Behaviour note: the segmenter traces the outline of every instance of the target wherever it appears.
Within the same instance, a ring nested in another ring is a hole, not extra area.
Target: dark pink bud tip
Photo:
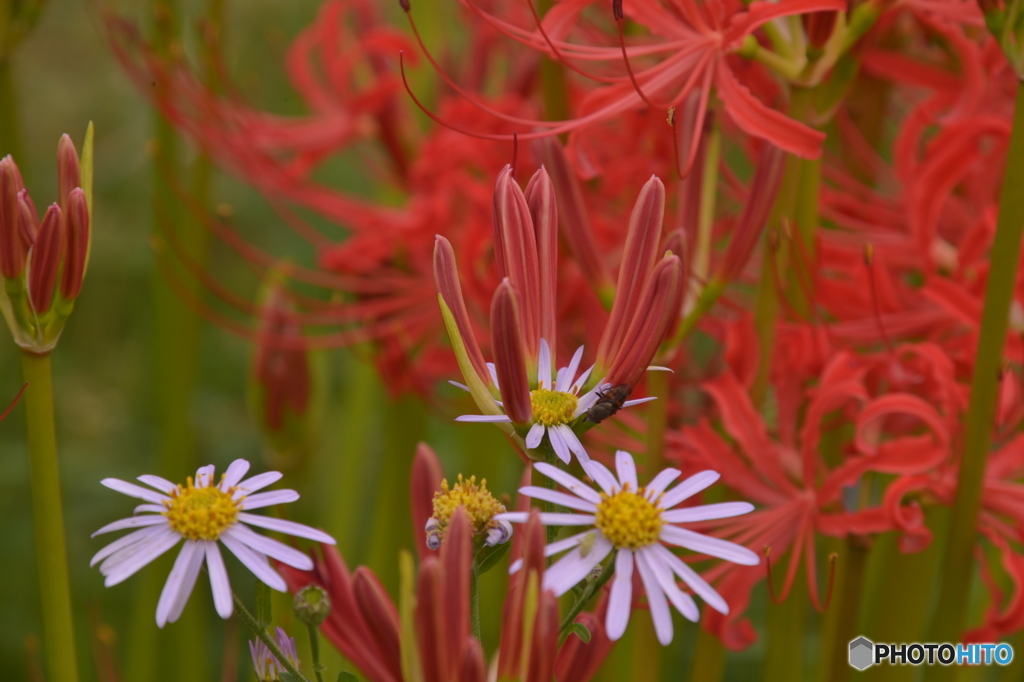
[[[36,241],[32,248],[29,263],[28,281],[29,299],[37,315],[42,315],[49,311],[64,249],[62,212],[57,204],[52,204],[47,210],[40,226]]]
[[[69,195],[67,200],[66,227],[65,237],[67,246],[67,256],[61,282],[61,294],[66,299],[76,299],[81,291],[84,275],[90,237],[90,225],[88,208],[83,189],[75,188]]]
[[[58,145],[58,174],[59,188],[58,199],[62,209],[67,210],[67,199],[73,189],[81,186],[80,167],[78,154],[70,137],[65,133],[61,138]]]

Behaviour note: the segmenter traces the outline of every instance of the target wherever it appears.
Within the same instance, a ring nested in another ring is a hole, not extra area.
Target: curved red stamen
[[[890,354],[894,354],[894,349],[890,339],[887,333],[882,319],[875,279],[874,256],[874,249],[873,244],[865,244],[864,255],[864,263],[868,270],[868,279],[873,311],[876,324],[887,349]]]
[[[567,67],[573,71],[585,77],[593,80],[599,82],[612,84],[620,82],[620,79],[601,76],[587,72],[566,59],[550,38],[544,28],[540,17],[534,5],[533,0],[526,0],[539,31],[547,44],[557,59]],[[620,5],[622,0],[618,0]]]
[[[828,560],[830,565],[830,569],[829,580],[825,600],[823,604],[818,601],[816,588],[812,595],[812,604],[819,613],[823,613],[828,610],[831,602],[834,589],[836,567],[837,553],[833,552],[829,556]],[[812,578],[816,581],[816,577]]]
[[[23,385],[11,404],[8,407],[0,416],[0,422],[8,416],[8,415],[18,403],[24,392],[29,384],[26,381]]]
[[[667,105],[656,105],[645,95],[638,82],[633,71],[627,54],[622,26],[623,20],[620,15],[616,20],[617,31],[623,59],[629,78],[635,90],[644,103],[652,109],[665,109]],[[621,16],[621,2],[619,2],[619,12]]]

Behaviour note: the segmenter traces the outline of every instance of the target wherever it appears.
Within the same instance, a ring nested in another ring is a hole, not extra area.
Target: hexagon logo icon
[[[873,664],[873,643],[864,637],[860,636],[849,643],[849,664],[861,672]]]

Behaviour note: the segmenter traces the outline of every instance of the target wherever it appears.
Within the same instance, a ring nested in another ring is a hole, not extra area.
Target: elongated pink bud
[[[530,357],[536,358],[540,333],[540,295],[541,289],[538,258],[537,241],[529,208],[525,196],[513,177],[511,166],[506,165],[497,178],[493,198],[493,218],[495,253],[500,277],[509,279],[521,298],[523,305],[520,311],[526,350]]]
[[[485,360],[476,339],[462,293],[454,252],[450,242],[444,236],[436,235],[433,261],[435,288],[453,315],[474,370],[484,385],[490,385],[491,381]]]
[[[551,591],[545,590],[540,595],[533,631],[533,638],[531,645],[529,669],[524,679],[528,682],[544,682],[553,679],[558,646],[559,624],[559,613],[558,600]]]
[[[516,293],[507,277],[496,290],[492,302],[491,317],[492,346],[501,396],[506,414],[517,424],[528,424],[532,419],[532,410],[526,365],[526,360],[522,329]]]
[[[68,210],[67,200],[72,190],[81,186],[81,176],[79,158],[73,142],[67,134],[63,134],[58,144],[58,202],[64,211]]]
[[[785,157],[784,152],[776,146],[766,143],[759,157],[746,205],[734,229],[732,237],[716,278],[721,281],[732,281],[741,274],[751,254],[759,239],[776,198],[781,180]]]
[[[463,649],[461,665],[456,680],[460,682],[487,682],[487,670],[486,661],[482,647],[479,641],[472,637],[467,637]]]
[[[613,281],[607,266],[602,258],[589,217],[580,184],[572,169],[559,141],[552,136],[535,141],[535,150],[550,175],[557,199],[557,205],[562,234],[580,267],[583,276],[594,290],[603,298],[605,294],[612,291]]]
[[[456,509],[448,526],[445,538],[440,549],[443,581],[442,593],[445,606],[443,613],[446,655],[444,657],[450,666],[446,679],[452,679],[461,651],[461,644],[471,633],[469,593],[473,558],[472,542],[473,528],[465,507],[461,506]]]
[[[413,616],[423,678],[426,681],[447,679],[446,673],[451,667],[451,662],[447,660],[448,648],[445,643],[448,635],[445,631],[444,614],[448,606],[444,603],[443,590],[443,570],[437,556],[427,556],[420,564],[417,576],[415,603]]]
[[[66,231],[65,235],[67,246],[66,258],[61,281],[61,294],[65,299],[74,300],[81,292],[90,237],[89,213],[84,192],[81,188],[74,188],[67,197],[66,220]]]
[[[38,213],[34,203],[27,189],[22,189],[18,194],[19,224],[19,235],[26,252],[34,244],[38,230],[39,225],[38,220]]]
[[[547,171],[542,167],[533,176],[527,186],[525,193],[536,233],[539,266],[540,288],[540,336],[546,340],[553,354],[556,348],[556,298],[558,259],[557,204],[553,185]]]
[[[45,314],[50,308],[64,250],[63,221],[60,207],[55,203],[48,208],[40,226],[36,241],[32,248],[28,274],[28,291],[30,301],[37,315]]]
[[[353,595],[359,611],[366,623],[370,640],[376,647],[384,661],[400,661],[400,649],[399,620],[397,610],[375,574],[363,565],[355,571],[352,582]]]
[[[653,175],[641,190],[631,215],[628,233],[616,288],[614,303],[598,349],[597,358],[597,367],[605,367],[610,359],[616,355],[626,334],[630,322],[636,314],[646,314],[647,310],[637,307],[643,289],[656,259],[660,243],[665,201],[664,184]]]
[[[634,316],[617,354],[609,367],[606,382],[614,385],[627,384],[631,387],[635,386],[655,355],[660,344],[678,317],[683,291],[683,268],[678,256],[666,255],[655,267],[637,303]]]
[[[523,660],[523,648],[531,644],[523,641],[524,627],[524,611],[527,610],[528,582],[533,579],[537,588],[541,586],[547,561],[544,555],[546,536],[544,526],[540,523],[539,512],[533,508],[519,542],[521,548],[523,565],[511,579],[508,593],[503,612],[503,625],[499,650],[498,671],[499,679],[524,679],[526,671],[519,670]]]
[[[421,559],[430,554],[422,535],[428,520],[433,514],[433,494],[440,489],[443,473],[440,463],[433,449],[423,441],[417,444],[410,477],[410,504],[412,516],[414,534],[418,538],[416,544],[417,552]]]
[[[666,254],[670,253],[679,257],[682,265],[682,281],[684,297],[689,286],[691,266],[688,235],[683,229],[676,229],[669,233],[666,237],[660,253]]]
[[[20,221],[19,194],[23,188],[20,173],[12,158],[9,155],[0,160],[0,275],[8,279],[15,279],[24,271],[28,249],[21,232]]]

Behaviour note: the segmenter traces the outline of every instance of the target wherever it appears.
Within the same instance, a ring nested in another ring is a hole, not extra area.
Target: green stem
[[[808,600],[807,591],[799,587],[806,582],[806,574],[802,561],[794,579],[794,587],[782,603],[776,604],[769,599],[766,620],[766,651],[762,679],[766,682],[784,682],[796,678],[802,678],[804,670],[804,636],[808,611]],[[772,557],[773,563],[772,577],[777,581],[785,572],[784,567],[787,554],[777,558]]]
[[[826,682],[843,680],[849,678],[848,643],[858,635],[863,588],[870,547],[870,538],[851,534],[846,540],[836,578],[835,601],[827,613],[828,622],[822,644],[822,655],[819,680]]]
[[[665,432],[667,427],[668,413],[669,381],[669,373],[661,371],[647,373],[648,395],[658,398],[649,405],[647,412],[647,448],[646,473],[649,480],[664,468],[665,464],[664,454],[665,450]]]
[[[313,669],[317,678],[318,682],[323,682],[322,672],[325,667],[320,663],[319,642],[319,635],[317,626],[311,624],[307,624],[307,630],[309,635],[312,660],[313,664]]]
[[[470,606],[470,621],[472,636],[481,642],[481,627],[479,589],[479,569],[475,560],[471,566],[469,592]]]
[[[722,644],[717,638],[702,627],[699,627],[696,648],[696,653],[689,678],[690,682],[717,682],[722,679],[725,666],[725,650]]]
[[[974,565],[974,549],[977,537],[976,527],[998,390],[998,378],[1008,326],[1008,316],[1016,279],[1024,220],[1024,143],[1024,88],[1018,84],[1015,113],[1002,188],[996,234],[993,244],[969,407],[966,422],[958,485],[944,558],[938,601],[929,642],[958,642],[963,632]],[[927,669],[925,679],[930,681],[952,679],[955,667],[935,666]]]
[[[611,578],[614,574],[614,568],[615,564],[614,557],[605,565],[602,572],[598,578],[586,586],[583,592],[563,619],[560,626],[559,642],[563,640],[574,623],[576,618],[594,596]]]
[[[42,605],[43,635],[43,649],[48,679],[63,682],[77,682],[78,678],[62,509],[59,471],[54,420],[50,354],[38,355],[23,350],[22,361],[24,380],[30,384],[24,396],[31,467],[31,480],[36,546]]]
[[[243,624],[247,626],[257,638],[263,642],[281,665],[300,682],[310,682],[287,658],[270,635],[261,627],[236,594],[232,593],[236,613]]]

